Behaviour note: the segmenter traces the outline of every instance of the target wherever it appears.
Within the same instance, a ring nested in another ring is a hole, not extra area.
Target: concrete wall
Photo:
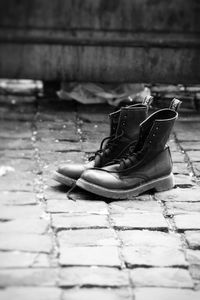
[[[49,80],[90,81],[115,82],[130,82],[195,83],[200,82],[200,1],[195,0],[56,0],[0,0],[0,77],[17,78],[31,78]]]

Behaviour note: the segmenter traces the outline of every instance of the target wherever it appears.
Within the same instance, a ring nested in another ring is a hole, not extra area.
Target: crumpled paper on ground
[[[57,92],[58,97],[63,100],[75,100],[83,104],[90,104],[107,103],[113,106],[117,106],[123,101],[128,99],[132,102],[141,102],[145,97],[150,95],[150,89],[143,84],[131,84],[133,83],[127,84],[105,84],[83,83],[62,83],[61,90]]]

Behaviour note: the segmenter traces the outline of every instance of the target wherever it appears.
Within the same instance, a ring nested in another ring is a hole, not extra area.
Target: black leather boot
[[[168,140],[178,114],[176,111],[181,102],[174,98],[169,109],[162,109],[154,113],[140,124],[140,132],[137,144],[129,147],[129,152],[121,159],[115,161],[109,165],[101,169],[97,168],[89,169],[83,173],[81,177],[77,182],[77,186],[101,196],[117,199],[122,199],[138,195],[146,191],[153,189],[157,191],[163,191],[173,188],[174,184],[174,178],[172,172],[172,162],[169,148],[166,144]]]
[[[110,119],[110,136],[105,138],[102,142],[98,151],[89,160],[86,164],[77,164],[73,163],[60,166],[54,174],[53,178],[60,183],[69,186],[73,185],[76,181],[86,169],[96,167],[101,168],[114,159],[120,158],[123,155],[130,143],[136,143],[138,137],[139,131],[139,124],[147,117],[148,109],[152,101],[153,97],[146,97],[142,104],[137,104],[125,107],[123,107],[119,110],[109,115]]]

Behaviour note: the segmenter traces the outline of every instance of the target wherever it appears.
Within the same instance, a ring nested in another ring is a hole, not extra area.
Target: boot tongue
[[[100,155],[96,155],[94,161],[94,167],[100,167],[101,165],[101,159]]]
[[[146,117],[147,111],[146,106],[140,105],[131,105],[133,106],[123,107],[121,110],[118,125],[116,132],[116,136],[117,136],[123,132],[124,132],[124,134],[123,138],[126,142],[127,140],[131,141],[136,140],[138,136],[139,130],[139,125]]]
[[[117,128],[118,123],[120,115],[120,110],[119,110],[115,112],[114,112],[109,115],[110,121],[110,136],[111,136],[115,135]]]
[[[110,138],[111,136],[115,137],[116,136],[116,132],[119,119],[120,115],[120,110],[114,112],[110,114],[109,113],[110,123]],[[103,156],[102,158],[101,154],[97,154],[96,156],[95,154],[94,163],[94,167],[101,167],[103,164]],[[109,149],[107,149],[104,151],[104,155],[109,152]],[[106,147],[106,143],[105,142],[104,148]]]
[[[102,167],[104,164],[104,155],[108,154],[110,151],[109,149],[105,149],[103,155],[99,154],[96,155],[94,161],[94,167]]]

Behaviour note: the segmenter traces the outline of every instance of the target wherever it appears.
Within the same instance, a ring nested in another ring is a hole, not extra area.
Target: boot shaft
[[[167,143],[167,142],[171,133],[175,122],[178,117],[178,115],[177,111],[181,103],[182,102],[176,99],[173,99],[168,109],[162,109],[154,113],[145,120],[140,124],[140,128],[139,139],[135,149],[135,152],[139,151],[143,148],[147,148],[145,147],[151,148],[152,151],[157,152],[162,151]]]
[[[162,151],[167,143],[168,140],[174,126],[175,121],[178,117],[178,113],[172,110],[168,109],[164,109],[157,112],[150,116],[147,120],[142,123],[141,124],[140,133],[142,141],[142,148],[147,148],[145,147],[151,148],[152,152]]]
[[[132,155],[130,152],[125,158],[121,160],[120,165],[120,169],[122,172],[129,169],[139,167],[144,164],[148,163],[155,157],[160,153],[165,150],[167,142],[172,131],[175,121],[178,116],[177,109],[181,102],[179,100],[173,99],[172,102],[176,104],[172,110],[171,105],[169,109],[162,109],[154,113],[141,123],[139,137],[136,145],[132,151]]]
[[[139,127],[140,123],[144,121],[147,117],[149,108],[153,100],[153,97],[149,96],[146,96],[141,104],[136,104],[125,107],[123,107],[119,110],[113,114],[110,115],[111,119],[111,128],[116,128],[115,136],[117,136],[123,132],[124,138],[126,139],[133,140],[137,139],[139,131]],[[110,130],[113,132],[114,134],[114,130]]]
[[[123,107],[119,110],[109,115],[110,119],[110,137],[108,140],[100,150],[96,152],[95,159],[95,167],[100,167],[120,156],[123,152],[124,148],[128,146],[128,144],[132,142],[136,142],[138,137],[139,131],[139,126],[142,121],[144,121],[147,116],[148,110],[153,98],[151,97],[146,97],[142,104],[137,104],[125,107]]]

